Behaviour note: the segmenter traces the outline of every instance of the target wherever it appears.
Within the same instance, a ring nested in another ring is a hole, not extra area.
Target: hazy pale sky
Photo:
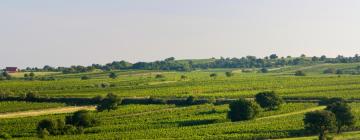
[[[339,54],[351,56],[360,51],[360,0],[355,0],[0,0],[0,67],[11,66],[25,67],[30,66],[42,66],[46,64],[54,66],[87,65],[94,63],[102,64],[116,60],[127,60],[133,62],[158,60],[173,56],[179,59],[190,58],[231,57],[239,57],[248,55],[263,56],[275,53],[281,56],[291,55],[298,56],[303,53],[309,55],[322,55],[335,56]]]

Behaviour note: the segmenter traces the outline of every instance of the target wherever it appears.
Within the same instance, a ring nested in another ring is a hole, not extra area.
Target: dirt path
[[[323,106],[317,106],[319,107],[315,107],[299,111],[287,113],[285,114],[274,115],[272,116],[264,117],[256,119],[256,120],[260,120],[267,119],[276,118],[288,116],[293,115],[305,113],[313,111],[325,109],[327,107]]]
[[[46,115],[53,114],[71,113],[74,112],[81,110],[95,110],[95,106],[81,106],[75,107],[77,106],[72,106],[70,107],[52,108],[48,109],[38,110],[33,110],[17,112],[5,113],[1,113],[0,115],[0,119],[13,118],[27,117],[36,116]]]

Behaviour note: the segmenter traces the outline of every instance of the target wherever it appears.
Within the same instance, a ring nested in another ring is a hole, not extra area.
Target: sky
[[[132,62],[161,60],[173,56],[178,59],[222,57],[240,57],[248,55],[263,57],[275,53],[281,56],[299,56],[304,53],[308,56],[320,55],[335,56],[339,54],[346,56],[352,56],[360,51],[360,0],[354,0],[100,0],[0,0],[0,67],[12,66],[23,67],[41,67],[45,65],[60,66],[102,64],[114,61],[125,60]]]

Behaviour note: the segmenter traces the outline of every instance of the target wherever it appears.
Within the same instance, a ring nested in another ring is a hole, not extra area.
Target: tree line
[[[196,60],[177,60],[173,57],[168,58],[164,60],[151,62],[142,62],[132,63],[125,61],[116,61],[104,65],[98,64],[93,64],[90,66],[83,66],[59,67],[55,68],[47,65],[42,68],[27,68],[22,71],[50,71],[63,72],[64,74],[73,73],[89,72],[98,69],[106,71],[117,70],[135,69],[136,70],[162,70],[185,71],[189,71],[197,69],[220,68],[266,68],[288,66],[307,64],[322,63],[351,63],[360,62],[360,56],[357,54],[351,57],[345,57],[341,55],[334,58],[329,58],[324,55],[319,57],[315,56],[311,57],[308,57],[304,54],[299,57],[294,57],[290,56],[284,57],[280,57],[275,54],[271,54],[271,55],[261,58],[254,56],[249,56],[238,58],[224,58],[222,57],[219,59],[212,58],[207,61],[200,62],[196,62]]]

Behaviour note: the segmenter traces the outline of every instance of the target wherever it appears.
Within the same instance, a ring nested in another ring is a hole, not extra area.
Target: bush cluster
[[[65,121],[61,119],[54,120],[48,119],[41,120],[38,124],[36,129],[39,137],[41,138],[45,138],[46,136],[53,135],[53,136],[60,135],[67,135],[80,134],[84,133],[84,128],[91,127],[96,125],[99,124],[98,120],[95,120],[97,119],[91,117],[88,111],[84,110],[81,110],[76,112],[71,116],[66,116]]]

